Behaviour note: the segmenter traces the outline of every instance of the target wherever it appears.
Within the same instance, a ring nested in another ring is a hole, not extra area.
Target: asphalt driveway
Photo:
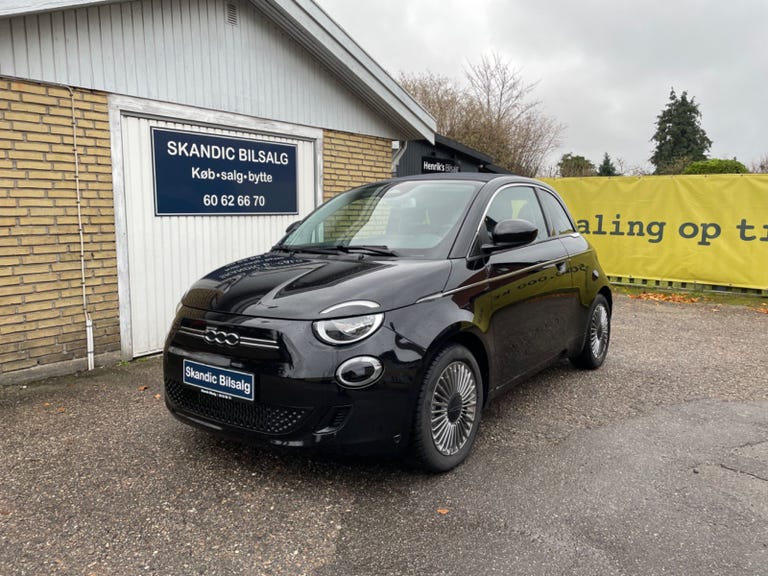
[[[345,460],[259,451],[214,438],[172,420],[163,406],[160,363],[157,358],[26,386],[0,388],[0,574],[156,575],[305,574],[330,575],[545,574],[713,574],[766,575],[768,564],[768,316],[743,307],[648,302],[619,297],[616,304],[613,339],[606,366],[595,372],[579,372],[563,362],[513,391],[487,409],[473,455],[466,464],[446,475],[427,476],[395,462]]]

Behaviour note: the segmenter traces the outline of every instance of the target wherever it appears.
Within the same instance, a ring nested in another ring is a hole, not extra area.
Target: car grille
[[[275,330],[241,324],[218,322],[196,318],[183,317],[176,319],[171,329],[171,344],[190,350],[221,353],[231,358],[237,358],[261,361],[268,360],[277,360],[282,361],[289,360],[281,335]]]
[[[166,394],[173,405],[185,411],[216,422],[266,434],[277,435],[288,434],[297,429],[311,413],[311,408],[289,407],[267,405],[257,402],[244,402],[236,400],[228,400],[205,394],[194,388],[186,386],[175,380],[166,378],[165,383]]]

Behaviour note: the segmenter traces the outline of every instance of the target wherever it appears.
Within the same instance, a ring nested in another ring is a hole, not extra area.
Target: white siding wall
[[[289,224],[310,212],[315,206],[316,142],[285,137],[260,135],[223,128],[207,128],[179,122],[124,116],[120,118],[124,180],[122,195],[124,205],[118,217],[124,212],[126,231],[125,242],[120,242],[121,260],[127,273],[121,277],[123,296],[121,303],[129,313],[130,322],[121,314],[123,348],[127,358],[160,351],[174,315],[176,305],[187,288],[196,280],[211,271],[230,262],[267,251],[281,237]],[[299,215],[173,216],[155,216],[152,159],[150,130],[151,126],[297,144],[298,201]]]
[[[398,132],[358,99],[324,67],[246,0],[228,0],[238,6],[239,22],[236,26],[226,23],[226,0],[143,0],[12,18],[0,19],[0,74],[96,89],[121,94],[244,114],[257,117],[397,139]]]

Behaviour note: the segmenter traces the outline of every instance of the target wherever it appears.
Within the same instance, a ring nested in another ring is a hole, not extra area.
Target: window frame
[[[578,231],[572,216],[559,195],[543,187],[537,186],[536,188],[537,196],[539,196],[539,202],[547,224],[547,234],[548,238],[556,238],[564,236],[568,236],[579,232]],[[571,226],[571,230],[567,232],[555,233],[549,233],[554,231],[554,222],[547,206],[543,199],[544,195],[550,197],[563,212]]]
[[[466,259],[472,259],[474,254],[476,254],[478,247],[484,243],[481,234],[488,236],[487,240],[490,241],[490,236],[485,227],[485,220],[492,205],[499,194],[505,190],[512,188],[527,188],[532,191],[546,226],[548,225],[545,212],[538,194],[538,188],[535,184],[527,182],[514,182],[500,186],[497,190],[496,189],[486,203],[475,230],[474,236],[466,255]],[[532,245],[552,239],[546,228],[542,238],[537,238],[528,245]],[[518,247],[510,247],[513,249]]]

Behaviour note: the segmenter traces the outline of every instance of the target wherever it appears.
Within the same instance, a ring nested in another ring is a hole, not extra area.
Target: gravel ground
[[[485,413],[474,453],[464,466],[442,476],[423,475],[396,461],[346,460],[261,451],[216,439],[179,423],[167,414],[161,396],[161,365],[157,358],[30,385],[0,388],[0,575],[266,574],[369,575],[390,574],[760,574],[768,574],[768,315],[733,305],[650,303],[618,296],[608,362],[597,372],[580,372],[563,363],[549,369],[492,404]]]

